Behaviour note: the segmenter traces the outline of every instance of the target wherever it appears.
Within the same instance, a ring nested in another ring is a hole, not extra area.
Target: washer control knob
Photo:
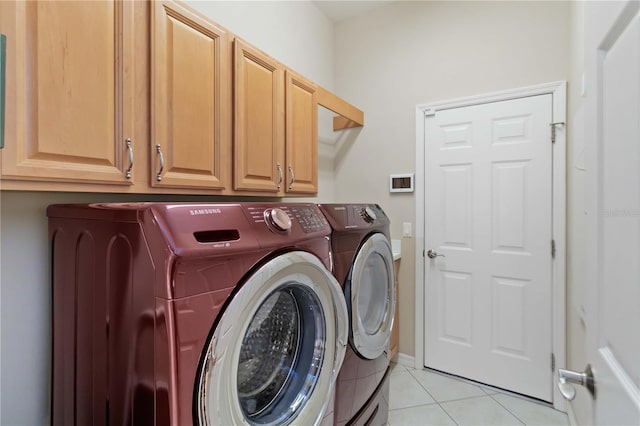
[[[376,220],[376,215],[374,211],[371,207],[367,206],[362,210],[362,215],[365,220],[366,221],[370,223]]]
[[[265,214],[265,218],[269,224],[277,230],[282,231],[287,231],[291,228],[292,224],[291,220],[287,213],[283,210],[279,208],[273,208],[266,211]]]

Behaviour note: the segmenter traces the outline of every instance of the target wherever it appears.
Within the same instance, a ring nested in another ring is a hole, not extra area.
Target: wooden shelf
[[[333,129],[334,131],[346,129],[347,128],[360,127],[364,126],[364,112],[340,98],[322,87],[318,86],[318,104],[340,115],[334,118],[333,123]]]

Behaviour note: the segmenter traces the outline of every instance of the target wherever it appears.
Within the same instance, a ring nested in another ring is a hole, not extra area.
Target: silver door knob
[[[561,393],[564,398],[570,401],[574,399],[576,395],[576,391],[572,384],[576,384],[584,386],[588,389],[594,399],[595,399],[595,383],[592,369],[590,365],[587,365],[584,372],[579,372],[562,369],[558,369],[558,386]]]
[[[435,251],[430,249],[430,250],[427,251],[427,256],[431,259],[433,259],[439,256],[444,257],[446,256],[442,254],[439,254]]]

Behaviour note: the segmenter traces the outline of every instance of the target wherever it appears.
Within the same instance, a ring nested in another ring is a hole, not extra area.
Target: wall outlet
[[[406,223],[406,222],[402,224],[403,233],[403,237],[411,237],[412,235],[412,223]]]

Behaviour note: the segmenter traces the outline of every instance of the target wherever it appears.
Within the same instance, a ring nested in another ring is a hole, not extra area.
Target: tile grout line
[[[388,411],[411,409],[423,406],[436,405],[452,420],[454,424],[459,425],[443,405],[452,402],[463,401],[477,398],[488,397],[516,419],[522,426],[528,426],[526,422],[522,419],[514,412],[496,398],[496,395],[502,395],[511,396],[522,400],[533,405],[537,405],[543,407],[547,407],[547,404],[536,402],[538,401],[529,401],[528,398],[521,398],[517,395],[511,395],[511,392],[497,390],[490,386],[482,386],[468,380],[460,380],[445,374],[434,373],[458,382],[465,383],[476,387],[484,393],[480,395],[451,399],[440,401],[436,400],[429,390],[413,373],[416,371],[427,371],[429,370],[410,369],[403,366],[404,370],[401,372],[408,372],[410,375],[418,384],[433,400],[433,402],[414,406],[393,409]]]
[[[495,402],[502,408],[510,414],[514,416],[514,418],[524,426],[528,426],[525,422],[513,412],[493,396],[502,394],[500,392],[496,392],[492,394],[489,394],[486,389],[482,387],[472,383],[468,383],[469,384],[476,387],[482,391],[486,395],[467,397],[442,401],[444,403],[467,400],[471,399],[488,397]],[[457,426],[458,424],[455,420],[446,409],[446,408],[442,406],[440,401],[437,401],[425,386],[413,375],[409,369],[406,369],[410,374],[418,383],[431,397],[435,402],[447,415]],[[466,381],[459,381],[462,383],[467,383]],[[418,371],[420,370],[413,369],[413,371]],[[457,379],[451,378],[452,381]],[[434,405],[432,404],[423,404],[426,405]]]
[[[423,386],[421,382],[408,370],[413,379],[426,391],[433,400],[438,407],[447,415],[456,426],[460,426],[447,410],[443,407],[442,406],[439,401],[438,402],[425,386]],[[414,371],[416,371],[415,368]]]
[[[413,379],[417,382],[420,387],[422,387],[433,400],[436,404],[438,402],[429,391],[425,386],[423,386],[421,382],[409,371],[409,373]],[[414,368],[413,371],[416,371]]]
[[[456,426],[460,426],[459,425],[448,411],[443,407],[442,406],[438,401],[437,403],[438,405],[445,413],[453,422]]]
[[[388,410],[389,412],[399,410],[410,409],[428,405],[432,405],[437,404],[437,402],[429,392],[421,384],[411,373],[407,368],[404,372],[409,373],[410,377],[417,382],[419,386],[423,388],[432,399],[433,401],[434,402],[415,405],[404,407],[395,408],[393,409],[389,408]],[[396,373],[399,374],[401,373]]]
[[[486,393],[486,391],[481,387],[477,385],[469,383],[452,378],[450,380],[456,381],[474,386],[483,392],[483,395],[478,395],[462,397],[448,400],[444,401],[437,401],[431,394],[425,386],[423,386],[421,382],[412,374],[412,376],[429,394],[438,404],[443,403],[466,400],[469,399],[486,397],[487,396],[491,396],[491,394]],[[414,370],[415,371],[421,371],[419,370]],[[442,376],[445,377],[447,376]]]
[[[494,400],[497,403],[503,408],[515,417],[522,425],[527,426],[527,425],[524,421],[508,408],[500,402],[500,401],[493,397],[493,395],[489,395],[493,401]]]

